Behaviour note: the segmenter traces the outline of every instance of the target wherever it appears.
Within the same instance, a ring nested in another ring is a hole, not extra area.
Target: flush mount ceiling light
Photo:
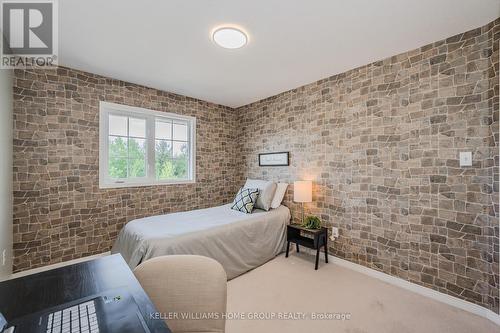
[[[246,45],[248,41],[247,35],[241,30],[237,28],[231,27],[220,27],[213,32],[212,37],[214,42],[218,45],[224,48],[231,49],[237,49],[242,47]]]

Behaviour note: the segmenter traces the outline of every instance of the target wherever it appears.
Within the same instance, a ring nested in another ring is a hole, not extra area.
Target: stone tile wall
[[[499,313],[499,222],[498,205],[499,57],[500,20],[483,27],[292,90],[238,109],[239,122],[244,140],[240,142],[241,160],[240,184],[246,176],[291,182],[298,179],[311,179],[315,181],[314,202],[306,205],[307,213],[319,215],[326,225],[340,228],[340,238],[330,245],[334,255],[478,304]],[[291,151],[291,167],[258,167],[257,153],[275,151]],[[458,154],[463,151],[473,151],[473,167],[459,167]],[[293,188],[289,189],[286,202],[295,217],[300,217],[300,206],[292,202]]]
[[[67,68],[56,70],[15,70],[14,88],[14,271],[18,271],[108,251],[121,228],[126,222],[139,217],[218,205],[231,201],[237,189],[233,172],[236,163],[233,143],[236,138],[236,118],[233,109]],[[107,101],[197,117],[197,184],[145,187],[118,189],[99,189],[98,180],[99,101]]]

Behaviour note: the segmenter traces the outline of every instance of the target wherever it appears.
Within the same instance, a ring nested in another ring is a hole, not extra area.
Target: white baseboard
[[[489,320],[500,326],[500,315],[490,310],[476,304],[458,298],[408,281],[352,262],[333,256],[329,256],[332,263],[364,274],[410,291],[460,309],[480,316]]]
[[[110,251],[99,254],[76,259],[58,263],[53,264],[41,267],[23,271],[11,274],[10,276],[6,276],[3,280],[7,280],[21,277],[49,270],[62,267],[69,265],[87,261],[95,259],[101,257],[105,256],[110,255]]]

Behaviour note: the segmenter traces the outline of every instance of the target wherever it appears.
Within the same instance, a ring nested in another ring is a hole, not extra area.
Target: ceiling
[[[59,0],[59,58],[62,65],[204,100],[232,107],[238,107],[371,62],[395,55],[485,24],[500,16],[500,0],[258,0],[84,0]],[[215,45],[210,38],[213,29],[225,24],[236,24],[249,33],[249,43],[242,49],[228,50]]]

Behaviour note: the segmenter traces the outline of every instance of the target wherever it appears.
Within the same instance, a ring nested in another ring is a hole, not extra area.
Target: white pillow
[[[281,204],[285,196],[288,185],[287,183],[277,183],[277,187],[275,193],[275,194],[271,203],[271,208],[275,209],[279,207]]]
[[[255,208],[264,209],[262,210],[268,211],[271,207],[271,202],[274,196],[276,189],[276,183],[269,181],[259,180],[247,179],[246,184],[245,182],[244,188],[259,188],[259,194],[257,200],[255,204]]]

